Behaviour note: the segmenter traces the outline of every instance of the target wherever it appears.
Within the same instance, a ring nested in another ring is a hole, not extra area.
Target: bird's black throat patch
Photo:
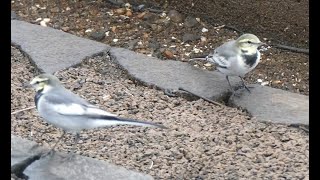
[[[43,94],[42,92],[43,90],[44,89],[37,91],[34,99],[35,100],[35,104],[38,109],[38,102],[40,98]]]
[[[246,64],[251,67],[254,65],[257,60],[258,56],[258,53],[254,53],[256,54],[249,55],[243,54],[242,56],[244,59]]]

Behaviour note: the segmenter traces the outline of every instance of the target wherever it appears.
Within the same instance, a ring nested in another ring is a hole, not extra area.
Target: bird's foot
[[[62,160],[60,161],[64,162],[71,161],[75,159],[76,155],[77,154],[72,153],[68,153],[66,156],[62,157]]]
[[[245,88],[250,94],[251,92],[247,86],[245,86]]]
[[[53,149],[50,150],[42,155],[41,154],[41,158],[45,158],[46,156],[50,156],[51,157],[55,154],[55,150]]]
[[[244,86],[245,89],[250,93],[252,92],[249,90],[251,89],[255,87],[248,86]],[[250,88],[250,89],[249,89],[249,88]]]
[[[238,97],[239,99],[240,95],[240,94],[235,91],[236,90],[231,89],[231,97]]]
[[[165,89],[164,92],[164,94],[170,97],[175,97],[178,95],[176,95],[174,90],[172,89]]]

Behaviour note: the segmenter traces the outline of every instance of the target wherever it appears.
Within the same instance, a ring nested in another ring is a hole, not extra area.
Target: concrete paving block
[[[11,165],[13,165],[33,155],[35,155],[45,150],[45,148],[43,147],[37,146],[39,145],[35,142],[24,139],[13,135],[11,135]]]
[[[95,41],[83,38],[78,37],[74,35],[58,30],[49,27],[45,27],[38,25],[32,24],[22,21],[15,20],[11,20],[11,43],[21,48],[21,50],[28,54],[34,63],[41,71],[45,72],[50,73],[76,65],[86,58],[93,56],[109,49],[109,46]]]
[[[73,179],[84,180],[103,180],[107,179],[118,180],[150,180],[154,179],[151,176],[136,172],[128,170],[123,167],[117,166],[104,161],[97,160],[92,158],[76,155],[70,160],[67,159],[70,154],[56,152],[53,156],[47,156],[38,160],[34,162],[25,169],[24,174],[28,176],[30,180],[37,180],[41,179],[52,180],[69,180]],[[17,137],[12,134],[11,139],[12,154],[11,157],[12,166],[13,165],[33,155],[40,151],[47,150],[42,147],[38,146],[37,143]]]
[[[164,90],[167,89],[178,90],[179,86],[194,93],[213,100],[217,100],[226,94],[225,93],[229,91],[229,86],[226,79],[225,75],[222,74],[216,71],[208,71],[197,68],[185,62],[176,61],[168,60],[161,60],[131,51],[126,49],[120,48],[115,48],[111,47],[110,52],[111,56],[124,68],[127,70],[130,75],[143,82],[149,85],[154,85]],[[231,83],[236,86],[240,85],[240,78],[236,77],[229,77]]]
[[[251,95],[245,90],[242,89],[237,91],[237,95],[239,93],[240,96],[232,96],[229,101],[231,103],[237,106],[247,109],[251,115],[259,121],[263,121],[270,122],[287,124],[304,125],[309,125],[309,97],[307,96],[289,92],[279,89],[258,85],[251,85]]]

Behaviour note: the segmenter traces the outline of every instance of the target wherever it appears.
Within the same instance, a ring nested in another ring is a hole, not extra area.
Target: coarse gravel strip
[[[31,9],[31,4],[18,1],[11,1],[12,9],[21,20],[40,25],[41,22],[39,18],[50,20],[47,26],[64,31],[77,36],[96,40],[111,46],[116,47],[127,48],[133,51],[162,59],[170,59],[184,62],[194,66],[204,71],[208,70],[211,71],[217,68],[209,63],[202,61],[187,62],[189,59],[197,56],[206,55],[213,49],[227,41],[238,37],[242,34],[231,29],[223,28],[226,22],[222,22],[216,23],[203,17],[204,14],[195,12],[187,15],[186,19],[192,19],[197,22],[191,27],[187,27],[188,21],[177,22],[172,20],[182,16],[182,12],[187,13],[179,8],[180,12],[175,11],[174,15],[169,17],[169,12],[166,14],[147,12],[139,12],[133,11],[131,15],[125,16],[123,9],[115,6],[109,1],[79,1],[71,2],[67,0],[60,0],[62,6],[59,12],[57,1],[51,1],[33,0],[34,5]],[[255,69],[247,74],[244,78],[248,84],[258,84],[309,96],[309,55],[287,51],[275,48],[271,48],[266,51],[261,52],[261,61]],[[130,0],[123,3],[131,3],[131,5],[144,4],[145,8],[170,1],[165,1],[151,0],[147,1],[141,0]],[[202,7],[203,9],[217,8],[215,3],[210,4],[209,1],[202,1],[190,9]],[[281,36],[273,40],[270,36],[263,36],[256,34],[260,40],[269,44],[275,43],[278,44]],[[174,6],[168,6],[168,11],[176,8],[183,7],[186,2],[181,6],[176,6],[180,1],[169,2]],[[188,34],[196,38],[192,41],[185,42],[184,37]],[[247,17],[236,22],[244,25]],[[274,30],[283,32],[284,29],[277,26]],[[267,9],[261,9],[260,13],[267,13]],[[93,38],[93,34],[100,34],[98,38]],[[302,37],[300,32],[295,38]],[[245,30],[246,34],[254,32]],[[187,7],[183,10],[191,11]],[[285,30],[292,29],[288,26]],[[279,22],[283,26],[285,22]],[[239,8],[240,11],[245,9]],[[232,26],[236,24],[228,24]]]
[[[126,126],[120,126],[96,130],[83,131],[77,149],[78,154],[103,160],[134,170],[151,175],[156,179],[282,179],[309,179],[309,138],[307,133],[299,129],[279,124],[268,124],[251,120],[245,113],[237,109],[229,107],[219,107],[202,100],[188,101],[180,97],[172,98],[165,95],[160,91],[135,84],[133,80],[128,79],[126,73],[119,69],[117,65],[110,61],[108,55],[87,59],[79,66],[58,72],[57,75],[67,88],[106,110],[124,117],[132,118],[161,123],[168,127],[168,130]],[[21,88],[23,84],[28,82],[38,73],[16,47],[12,49],[11,66],[11,112],[33,106],[34,90]],[[12,124],[11,133],[15,135],[35,141],[41,145],[52,146],[60,135],[62,131],[46,123],[39,117],[35,109],[14,114],[11,118]],[[72,148],[73,136],[68,134],[57,147],[58,151],[69,152]]]

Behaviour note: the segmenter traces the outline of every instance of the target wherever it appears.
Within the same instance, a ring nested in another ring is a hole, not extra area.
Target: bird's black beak
[[[205,58],[194,58],[188,60],[190,61],[203,60],[207,60],[206,56]]]
[[[265,43],[261,42],[259,43],[258,44],[258,50],[267,49],[268,47],[269,46]]]
[[[23,82],[22,87],[26,89],[34,87],[29,83],[24,83]]]
[[[265,43],[261,42],[257,45],[259,45],[259,47],[264,46],[269,46]]]

